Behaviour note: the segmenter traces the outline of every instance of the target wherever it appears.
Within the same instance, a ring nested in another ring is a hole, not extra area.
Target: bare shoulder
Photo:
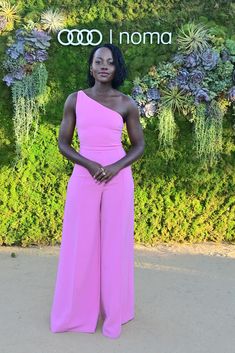
[[[68,99],[71,101],[76,101],[78,93],[78,91],[77,91],[70,93],[67,98]]]
[[[77,96],[78,92],[74,92],[70,93],[67,97],[65,102],[65,106],[71,109],[75,110],[76,106],[76,104]]]
[[[137,115],[138,117],[139,112],[138,107],[136,102],[132,97],[121,92],[120,93],[121,97],[123,106],[125,107],[126,115],[126,117],[130,115]]]

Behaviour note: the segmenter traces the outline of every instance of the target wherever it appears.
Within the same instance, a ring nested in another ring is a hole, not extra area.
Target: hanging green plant
[[[227,40],[224,45],[220,45],[220,50],[211,46],[210,39],[210,31],[199,24],[190,23],[180,28],[178,39],[179,49],[182,51],[173,55],[168,63],[162,62],[156,67],[151,67],[148,74],[141,78],[137,77],[134,81],[134,86],[131,95],[136,102],[139,109],[142,125],[144,128],[155,119],[159,119],[159,135],[160,145],[166,148],[173,150],[174,129],[176,122],[173,121],[175,113],[178,112],[180,118],[183,114],[188,121],[196,124],[194,131],[195,131],[196,156],[201,161],[213,165],[219,159],[219,155],[222,151],[222,119],[228,109],[235,100],[235,76],[233,48],[235,47],[235,41]],[[207,109],[200,108],[204,103]],[[172,156],[172,153],[166,153],[166,155]],[[165,123],[162,119],[166,119]]]
[[[159,109],[158,113],[159,121],[159,143],[160,143],[159,147],[160,151],[163,147],[163,156],[168,160],[172,159],[173,158],[175,153],[173,145],[173,142],[176,135],[177,130],[177,126],[174,119],[174,115],[171,107],[162,105]]]
[[[195,131],[194,146],[197,152],[197,154],[206,165],[213,166],[219,158],[222,151],[222,136],[223,128],[222,130],[223,121],[223,117],[224,113],[217,102],[213,99],[208,106],[203,103],[197,106],[196,110],[195,119],[195,123],[194,127]]]
[[[40,112],[39,109],[42,109],[45,114],[46,92],[46,86],[48,75],[47,71],[44,64],[41,63],[34,67],[31,75],[27,75],[21,80],[16,82],[11,86],[13,103],[14,113],[13,120],[14,128],[16,139],[16,147],[17,155],[19,155],[20,147],[24,142],[29,143],[29,137],[32,145],[38,129],[38,121]],[[34,134],[32,139],[29,135],[32,125],[34,129]]]
[[[42,109],[45,114],[45,105],[47,101],[47,94],[46,87],[48,75],[44,62],[47,58],[47,54],[46,49],[50,46],[49,41],[51,38],[48,34],[41,30],[32,29],[31,26],[16,30],[16,39],[9,38],[8,47],[6,54],[6,58],[2,65],[8,72],[3,79],[7,85],[11,87],[14,111],[13,121],[16,140],[16,162],[20,156],[21,145],[25,142],[28,143],[33,143],[38,127],[39,110]],[[29,132],[34,129],[34,134],[32,139]]]

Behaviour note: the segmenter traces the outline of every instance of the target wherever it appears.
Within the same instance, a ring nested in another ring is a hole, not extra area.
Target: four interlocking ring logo
[[[100,44],[102,40],[102,35],[100,31],[99,30],[91,29],[93,30],[81,29],[83,30],[74,29],[70,30],[66,29],[62,29],[58,34],[58,41],[63,45],[70,45],[70,44],[74,46],[81,45],[85,46],[88,45],[92,45],[94,46]],[[63,32],[67,32],[67,41],[65,42],[61,41],[60,36]],[[94,32],[98,33],[100,37],[99,41],[95,43],[93,40],[93,34]],[[86,32],[86,43],[84,40],[83,32]],[[77,36],[76,36],[72,33],[77,33]]]

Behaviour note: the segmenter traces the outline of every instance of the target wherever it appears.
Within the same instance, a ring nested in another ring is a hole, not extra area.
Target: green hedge
[[[59,153],[57,145],[59,126],[61,122],[64,102],[69,93],[85,88],[87,60],[91,48],[62,47],[54,36],[49,53],[49,58],[46,63],[48,71],[49,102],[46,108],[47,114],[41,118],[37,139],[30,149],[25,145],[23,152],[25,159],[13,169],[12,164],[15,155],[14,135],[12,121],[12,107],[10,90],[0,81],[1,116],[0,137],[1,148],[0,153],[1,170],[0,175],[1,194],[0,199],[0,244],[28,246],[36,244],[45,245],[59,244],[61,240],[63,214],[67,183],[74,165]],[[215,169],[204,170],[194,157],[192,149],[192,125],[187,121],[178,117],[177,123],[181,129],[176,146],[177,154],[175,159],[167,164],[158,148],[157,125],[148,127],[144,132],[146,145],[144,156],[132,165],[133,174],[135,182],[135,242],[154,244],[161,242],[174,242],[225,241],[234,242],[235,238],[235,159],[234,152],[233,119],[230,113],[224,120],[224,151],[222,159]],[[60,1],[49,2],[54,6],[71,12],[70,21],[71,27],[99,28],[106,35],[109,29],[135,31],[174,31],[176,27],[195,17],[202,23],[208,23],[220,30],[222,39],[233,34],[233,8],[230,2],[218,1],[215,8],[212,1],[203,2],[185,1],[120,1],[98,2],[91,6],[89,1],[76,1],[71,3],[65,0],[62,6]],[[176,48],[174,42],[172,46],[128,45],[120,46],[127,62],[130,75],[121,90],[126,94],[130,94],[133,78],[148,73],[149,67],[169,58]],[[25,11],[25,17],[36,20],[41,11],[48,8],[48,2],[28,2]],[[0,38],[0,53],[4,54],[6,37]],[[123,143],[126,150],[130,147],[128,136],[123,134]],[[78,149],[79,144],[75,132],[73,146]],[[0,67],[1,78],[4,74]]]
[[[155,127],[149,127],[145,132],[146,146],[144,156],[132,165],[135,184],[135,241],[139,243],[155,244],[161,242],[235,241],[235,188],[234,159],[229,152],[220,163],[216,170],[204,170],[188,152],[191,148],[191,138],[190,123],[181,122],[181,129],[184,135],[184,144],[180,140],[176,148],[178,153],[174,161],[166,163],[158,149],[158,144]],[[61,238],[63,214],[67,183],[73,168],[73,164],[61,155],[57,147],[58,128],[45,123],[40,125],[37,143],[32,146],[30,150],[26,146],[23,150],[25,157],[22,164],[13,169],[7,166],[3,167],[0,175],[1,199],[1,217],[0,240],[1,244],[26,246],[38,244],[43,245],[52,245],[60,242]],[[228,151],[232,146],[228,119],[225,130]],[[127,152],[130,145],[126,132],[123,136],[123,145]],[[73,139],[73,147],[79,151],[79,143],[76,130]]]

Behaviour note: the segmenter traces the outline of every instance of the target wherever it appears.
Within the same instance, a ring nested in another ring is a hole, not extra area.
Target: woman
[[[59,134],[59,149],[64,156],[75,163],[73,171],[68,183],[64,213],[62,237],[54,297],[51,313],[51,332],[63,332],[68,331],[94,333],[97,325],[100,313],[104,321],[102,329],[103,335],[112,338],[118,338],[121,333],[121,325],[134,318],[134,183],[130,165],[142,156],[144,149],[144,139],[137,106],[133,99],[117,90],[127,77],[127,72],[122,54],[119,48],[111,44],[105,44],[93,48],[89,60],[88,81],[90,88],[70,94],[65,102],[64,113]],[[121,136],[125,122],[132,146],[127,154],[121,145]],[[76,125],[80,146],[79,153],[71,147],[71,142]]]

